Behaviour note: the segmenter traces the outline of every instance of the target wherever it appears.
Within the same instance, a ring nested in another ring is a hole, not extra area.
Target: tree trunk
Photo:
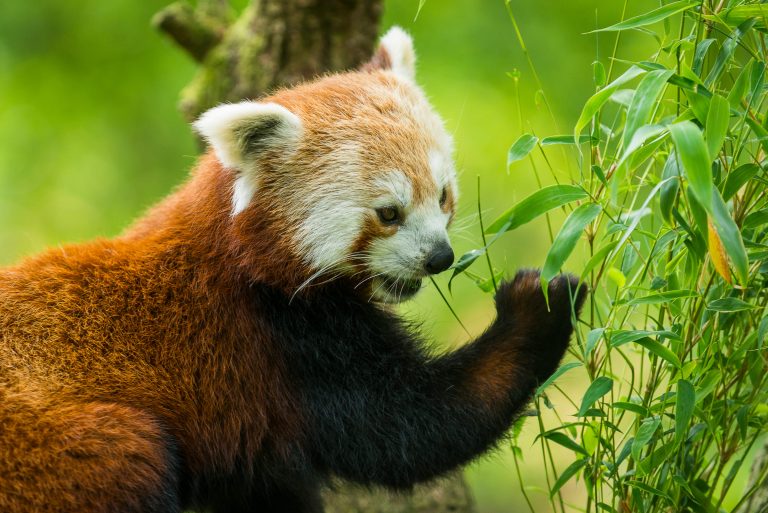
[[[184,2],[174,3],[155,15],[153,25],[168,35],[200,65],[197,75],[181,93],[180,110],[188,122],[196,119],[202,112],[220,103],[257,98],[274,89],[291,85],[327,72],[334,72],[357,67],[369,59],[375,46],[383,0],[252,0],[239,16],[235,17],[227,0],[199,0],[195,8]],[[343,484],[326,494],[327,513],[472,513],[474,509],[467,486],[460,473],[449,478],[416,488],[415,493],[398,495]]]

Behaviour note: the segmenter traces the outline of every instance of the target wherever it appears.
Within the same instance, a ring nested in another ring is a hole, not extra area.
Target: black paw
[[[573,329],[572,319],[578,315],[587,295],[586,285],[579,285],[577,278],[571,275],[558,275],[548,285],[548,302],[543,292],[539,272],[535,270],[520,270],[512,280],[503,282],[500,286],[496,296],[497,320],[499,327],[514,337],[520,349],[532,356],[540,379],[545,379],[557,366],[568,345]]]
[[[553,321],[570,324],[571,312],[575,313],[577,317],[586,298],[587,290],[584,284],[579,285],[578,279],[574,275],[564,274],[558,275],[548,283],[548,301],[543,292],[539,270],[525,269],[519,271],[512,281],[504,281],[500,286],[496,298],[497,311],[500,318],[512,317],[516,323],[521,323],[541,326],[542,320]]]

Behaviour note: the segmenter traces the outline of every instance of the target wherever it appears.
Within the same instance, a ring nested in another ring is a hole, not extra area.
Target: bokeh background
[[[0,3],[0,266],[12,263],[47,246],[115,235],[183,179],[198,155],[194,137],[176,109],[178,93],[195,73],[194,63],[149,25],[150,16],[166,5],[167,0],[81,0],[77,2],[5,0]],[[586,32],[622,18],[654,8],[653,0],[551,0],[544,2],[510,1],[552,112],[547,109],[502,0],[427,0],[416,19],[418,0],[387,0],[382,30],[397,23],[413,34],[418,55],[418,79],[455,136],[463,196],[454,237],[457,255],[481,245],[476,213],[477,178],[480,174],[484,217],[489,221],[537,188],[532,162],[522,161],[505,170],[508,146],[524,131],[543,136],[570,133],[584,101],[594,90],[591,63],[599,58],[607,67],[616,34],[596,36]],[[517,511],[522,505],[510,452],[504,448],[474,464],[466,471],[482,513]],[[491,251],[495,266],[510,273],[520,266],[541,266],[550,242],[545,223],[539,220],[505,236]],[[404,308],[404,314],[420,320],[440,348],[450,349],[468,338],[432,288]],[[463,275],[455,281],[449,299],[471,334],[480,332],[493,316],[491,299]],[[548,511],[540,450],[530,444],[537,431],[533,424],[525,426],[521,444],[525,449],[523,471],[540,511]],[[622,35],[622,58],[647,58],[655,43],[648,35],[639,32]],[[556,154],[550,163],[564,179],[577,168],[566,153]],[[568,264],[577,271],[580,264],[578,254]],[[571,499],[578,504],[580,495],[574,487]],[[246,0],[236,0],[232,5],[238,9]],[[486,274],[480,262],[476,272]]]

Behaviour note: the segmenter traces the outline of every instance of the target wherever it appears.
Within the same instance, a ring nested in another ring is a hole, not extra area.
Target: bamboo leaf
[[[756,306],[735,297],[727,297],[711,301],[707,306],[708,310],[720,312],[735,312],[749,310],[756,308]]]
[[[722,96],[715,94],[710,100],[710,105],[707,117],[704,135],[706,143],[709,153],[710,161],[715,160],[726,138],[730,117],[730,105],[727,99]]]
[[[632,299],[626,303],[629,306],[666,303],[676,299],[695,297],[699,295],[693,290],[675,290],[673,291],[668,291],[652,294],[642,297]]]
[[[680,360],[670,349],[658,342],[649,338],[642,338],[633,342],[643,347],[651,353],[666,361],[679,369],[682,365]]]
[[[676,149],[689,182],[692,191],[701,205],[709,212],[712,207],[712,200],[713,180],[709,153],[702,133],[695,124],[689,121],[685,121],[671,125],[670,130]]]
[[[630,142],[634,134],[640,127],[649,123],[652,117],[653,111],[657,107],[659,99],[665,87],[668,80],[673,74],[673,70],[653,70],[643,77],[639,84],[628,109],[623,138],[625,148]]]
[[[637,431],[637,433],[633,442],[631,452],[633,458],[638,462],[641,458],[643,447],[649,443],[661,422],[659,418],[652,418],[650,419],[645,419],[641,424]]]
[[[561,366],[543,383],[537,388],[535,395],[537,397],[548,387],[557,379],[564,374],[572,369],[582,366],[582,362],[571,362]]]
[[[698,5],[698,2],[691,2],[686,0],[671,3],[643,14],[604,28],[592,31],[589,33],[599,32],[618,31],[642,27],[661,21],[681,12],[688,10]]]
[[[448,285],[449,292],[451,289],[451,285],[454,278],[465,271],[467,269],[481,256],[485,253],[485,249],[474,249],[462,255],[453,267],[453,272],[449,280]]]
[[[581,417],[585,415],[586,413],[596,401],[611,391],[613,384],[613,380],[605,376],[599,376],[592,382],[586,391],[582,399],[582,402],[577,415]]]
[[[750,180],[759,172],[760,168],[753,163],[747,163],[730,172],[727,177],[723,186],[722,194],[724,201],[728,201]]]
[[[662,171],[662,179],[668,180],[662,187],[659,194],[660,210],[663,218],[668,224],[672,225],[672,212],[679,189],[679,181],[678,177],[680,176],[679,160],[674,148],[668,156]]]
[[[714,189],[712,196],[712,218],[713,224],[729,258],[733,266],[736,277],[740,284],[746,286],[748,279],[748,258],[745,246],[739,229],[732,217],[722,197],[717,189]]]
[[[570,438],[564,433],[555,431],[556,432],[550,432],[545,434],[544,437],[549,440],[584,456],[589,457],[590,455],[585,448],[580,445]]]
[[[541,146],[560,145],[564,144],[568,145],[588,143],[594,145],[598,143],[597,138],[587,135],[582,135],[578,137],[577,141],[574,141],[574,137],[571,135],[558,135],[556,136],[551,136],[543,138],[541,141]]]
[[[586,203],[576,208],[566,219],[560,231],[555,238],[551,247],[546,257],[543,269],[541,273],[542,282],[546,283],[558,274],[559,270],[563,265],[575,247],[577,242],[583,233],[585,228],[601,212],[601,205],[593,203]]]
[[[596,93],[587,101],[579,117],[574,130],[574,140],[578,140],[579,134],[597,112],[602,106],[620,86],[645,73],[646,71],[636,66],[632,66],[624,73],[607,86]]]
[[[580,469],[586,465],[588,458],[584,458],[575,461],[575,462],[568,466],[558,478],[552,487],[550,491],[550,497],[554,497],[563,485],[573,477]]]
[[[693,385],[687,381],[682,379],[677,382],[677,389],[675,411],[675,439],[678,443],[683,441],[687,435],[688,431],[688,425],[692,419],[695,405],[695,391]]]
[[[715,227],[710,219],[708,222],[708,242],[709,252],[713,265],[718,273],[727,283],[732,284],[732,280],[729,268],[727,255],[724,247]]]
[[[518,203],[498,218],[486,229],[486,234],[503,233],[518,228],[550,210],[574,201],[587,197],[587,193],[581,188],[573,185],[555,185],[544,187]]]
[[[507,158],[507,173],[511,165],[511,164],[524,158],[534,149],[538,141],[538,138],[530,134],[522,134],[512,145],[508,151]]]

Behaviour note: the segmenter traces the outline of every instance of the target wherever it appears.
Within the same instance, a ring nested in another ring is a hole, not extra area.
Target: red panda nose
[[[450,245],[446,243],[441,243],[435,247],[427,259],[425,266],[426,271],[430,274],[436,274],[446,270],[451,266],[454,260],[454,253]]]

